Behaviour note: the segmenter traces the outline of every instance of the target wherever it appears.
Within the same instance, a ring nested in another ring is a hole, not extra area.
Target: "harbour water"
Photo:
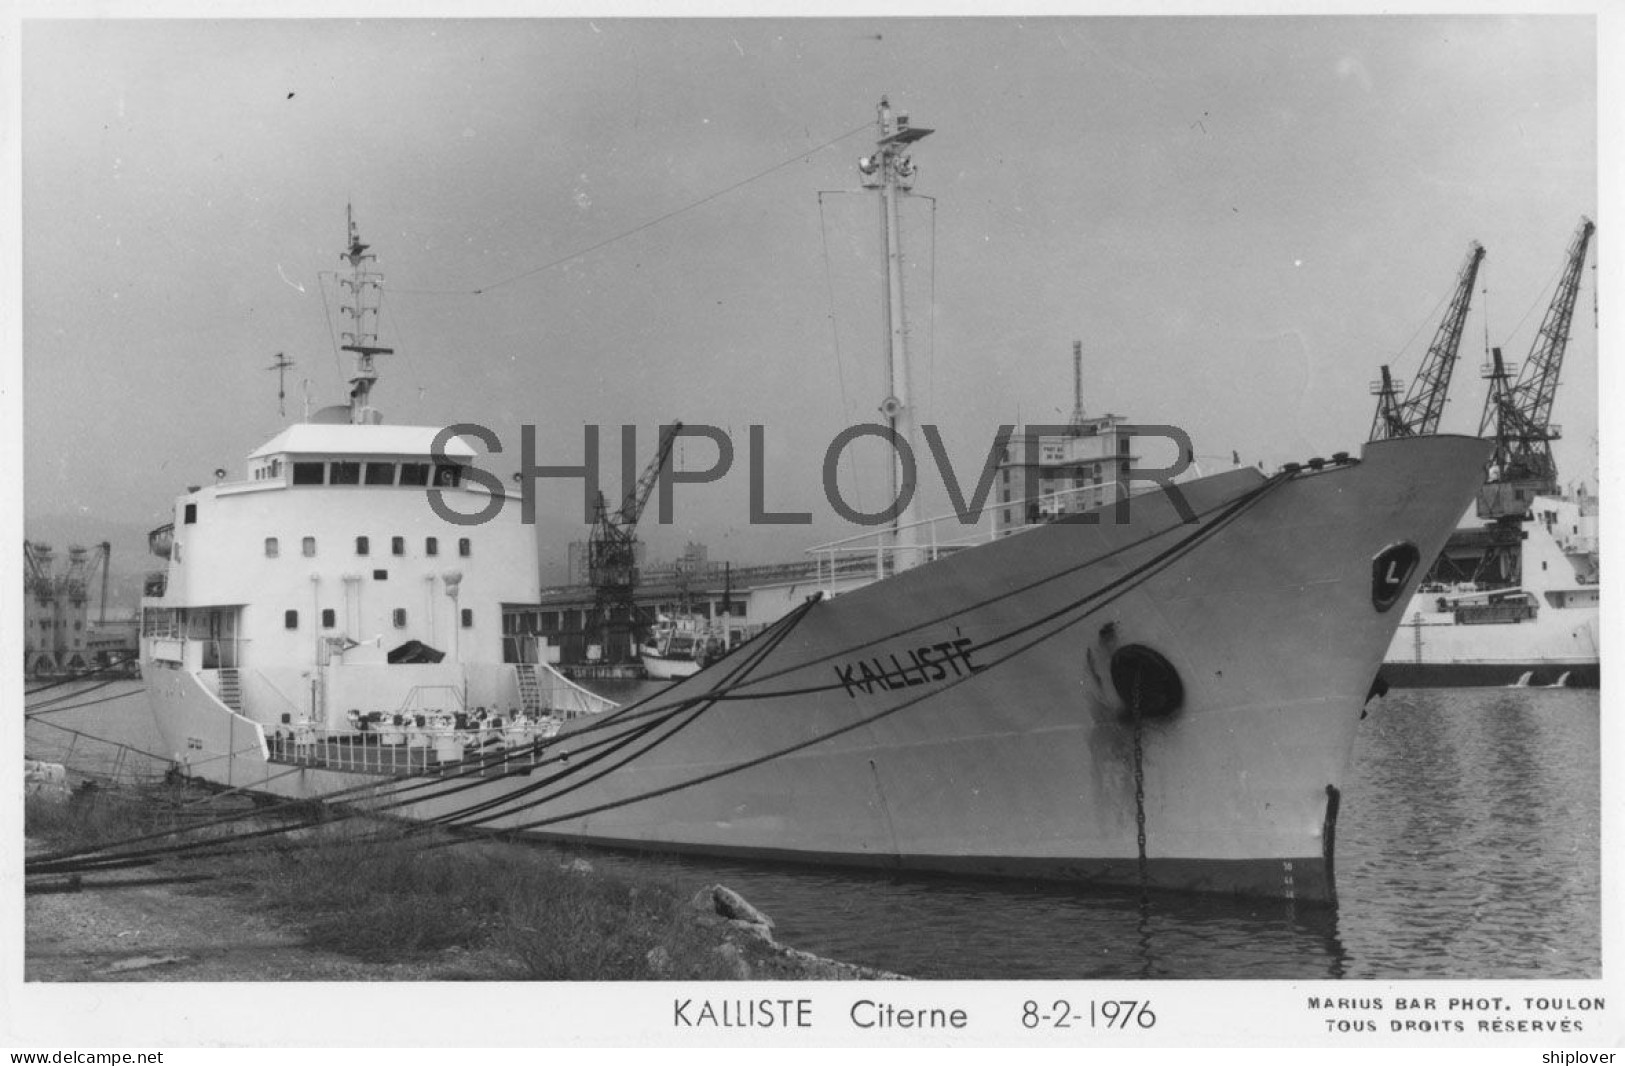
[[[722,880],[774,918],[780,941],[821,955],[927,979],[1422,979],[1596,978],[1601,968],[1599,693],[1564,689],[1396,690],[1374,705],[1360,732],[1354,777],[1345,791],[1338,830],[1337,909],[1187,896],[1156,896],[1143,906],[1137,895],[1086,892],[1060,886],[596,853],[599,865],[660,870],[695,888]],[[161,747],[137,683],[121,682],[62,704],[106,700],[28,723],[28,752],[107,771],[118,757],[113,749],[44,725],[45,721],[155,752]],[[606,694],[623,701],[639,694],[635,685],[606,683]],[[126,752],[123,767],[149,773],[158,766]]]

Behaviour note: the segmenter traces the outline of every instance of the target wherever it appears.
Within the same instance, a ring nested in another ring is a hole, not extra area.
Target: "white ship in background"
[[[1565,255],[1564,269],[1528,358],[1520,369],[1506,362],[1496,347],[1484,369],[1489,387],[1478,433],[1496,443],[1472,517],[1453,534],[1409,605],[1384,661],[1382,681],[1397,687],[1510,685],[1596,687],[1600,684],[1598,500],[1581,490],[1570,496],[1561,495],[1550,443],[1561,435],[1550,419],[1594,223],[1583,217]],[[1387,366],[1382,367],[1372,441],[1436,433],[1483,249],[1474,242],[1460,274],[1454,296],[1418,374],[1403,400]]]
[[[1532,502],[1532,520],[1513,528],[1489,524],[1462,529],[1452,536],[1430,576],[1410,603],[1385,660],[1382,675],[1394,687],[1442,687],[1500,685],[1598,687],[1600,683],[1600,600],[1596,497],[1537,497]]]
[[[250,455],[245,479],[188,489],[155,542],[167,559],[166,581],[145,602],[144,665],[153,711],[180,771],[217,786],[358,809],[447,828],[651,850],[1333,901],[1336,822],[1361,716],[1405,603],[1479,485],[1489,444],[1462,435],[1371,441],[1359,453],[1266,473],[1245,467],[1073,512],[1056,503],[1039,523],[945,550],[922,541],[907,509],[870,547],[880,579],[833,596],[815,595],[726,655],[642,702],[616,709],[560,682],[517,637],[539,594],[534,535],[511,498],[492,521],[469,527],[436,515],[425,496],[432,485],[450,493],[456,515],[484,510],[471,450],[456,441],[437,456],[435,428],[384,426],[368,399],[376,375],[372,259],[351,227],[353,384],[349,402],[281,433]],[[915,172],[907,152],[927,133],[881,102],[877,150],[859,168],[881,200],[888,268],[889,430],[912,439],[896,209]],[[1083,434],[1065,487],[1104,492],[1123,450]]]

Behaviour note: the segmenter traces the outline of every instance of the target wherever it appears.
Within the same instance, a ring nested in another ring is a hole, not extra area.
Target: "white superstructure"
[[[242,477],[191,488],[175,501],[172,521],[150,534],[153,551],[167,560],[166,570],[150,579],[143,603],[142,660],[157,719],[177,762],[190,766],[208,729],[200,724],[228,713],[236,723],[233,745],[269,751],[281,738],[372,730],[404,739],[415,730],[420,747],[458,730],[466,741],[487,721],[538,723],[554,709],[541,691],[555,680],[536,674],[537,649],[503,619],[535,604],[539,593],[539,566],[533,527],[522,522],[520,500],[488,492],[489,477],[467,476],[476,451],[465,439],[438,427],[385,425],[371,402],[375,355],[386,354],[369,329],[378,279],[351,223],[351,331],[343,347],[357,356],[349,403],[321,409],[308,421],[289,426],[249,454]],[[602,709],[584,694],[571,694],[575,710]]]
[[[1595,497],[1538,496],[1530,503],[1528,520],[1514,525],[1472,527],[1459,531],[1446,550],[1447,561],[1453,559],[1459,572],[1472,567],[1476,556],[1478,580],[1453,584],[1424,584],[1412,599],[1385,659],[1383,674],[1390,684],[1402,687],[1477,685],[1598,686],[1600,678],[1600,578]],[[1518,539],[1511,545],[1497,544],[1499,527]]]

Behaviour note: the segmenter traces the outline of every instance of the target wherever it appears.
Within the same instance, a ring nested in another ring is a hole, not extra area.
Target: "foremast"
[[[934,131],[910,126],[907,114],[893,112],[884,96],[877,108],[878,139],[875,153],[860,160],[859,167],[864,186],[879,191],[882,240],[886,264],[885,315],[889,394],[879,407],[897,441],[891,471],[891,501],[903,500],[891,522],[894,565],[900,571],[917,565],[923,560],[918,545],[918,514],[913,471],[905,466],[904,446],[910,455],[917,456],[917,422],[909,396],[909,372],[898,200],[910,191],[916,170],[907,152],[910,146]]]

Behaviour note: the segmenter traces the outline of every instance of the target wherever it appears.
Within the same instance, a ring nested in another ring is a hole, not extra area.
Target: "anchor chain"
[[[1141,693],[1141,671],[1136,669],[1131,702],[1133,729],[1133,758],[1134,766],[1139,885],[1143,900],[1148,886],[1147,852],[1146,845],[1143,750],[1143,723]]]

